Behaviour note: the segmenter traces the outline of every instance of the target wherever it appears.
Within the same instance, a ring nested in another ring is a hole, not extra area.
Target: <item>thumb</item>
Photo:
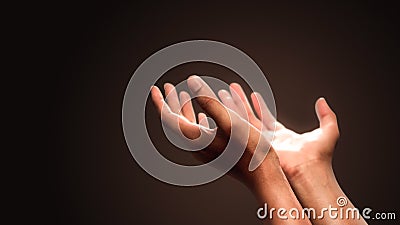
[[[315,108],[320,124],[320,128],[324,130],[325,131],[331,132],[336,134],[339,135],[339,131],[338,127],[337,118],[335,114],[331,108],[329,106],[325,98],[319,98],[316,102]]]

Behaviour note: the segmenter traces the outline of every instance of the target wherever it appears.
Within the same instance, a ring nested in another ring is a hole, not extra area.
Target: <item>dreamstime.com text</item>
[[[354,207],[345,207],[348,203],[347,198],[343,197],[338,197],[336,203],[337,207],[330,205],[327,207],[317,210],[313,208],[304,208],[300,210],[296,208],[287,209],[283,208],[269,208],[266,202],[263,207],[258,208],[257,213],[257,217],[260,219],[272,219],[276,217],[283,220],[292,219],[304,219],[308,218],[313,220],[326,218],[344,220],[351,220],[363,218],[367,220],[371,219],[376,220],[396,220],[396,212],[375,212],[370,208],[367,207],[360,210]]]

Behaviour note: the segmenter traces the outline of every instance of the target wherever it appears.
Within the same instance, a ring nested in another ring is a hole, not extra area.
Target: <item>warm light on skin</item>
[[[262,131],[263,136],[270,140],[272,147],[278,155],[281,166],[286,176],[296,192],[297,196],[305,207],[313,207],[320,209],[326,204],[332,202],[339,196],[345,196],[335,178],[331,165],[331,161],[335,145],[339,135],[339,131],[336,116],[329,106],[324,98],[319,98],[316,102],[315,109],[321,127],[307,133],[299,134],[287,128],[276,120],[271,114],[261,96],[257,93],[252,93],[251,98],[255,113],[253,111],[242,88],[237,84],[231,84],[236,94],[238,94],[245,107],[250,123]],[[361,219],[359,220],[340,220],[339,224],[366,224],[365,220]],[[313,220],[313,224],[333,224],[332,220],[328,218],[318,220]],[[347,207],[354,207],[350,201]],[[256,154],[257,158],[262,157]]]
[[[243,154],[240,159],[229,172],[233,176],[243,182],[255,195],[260,202],[267,202],[273,206],[288,208],[295,208],[301,211],[301,206],[293,192],[279,164],[279,160],[275,151],[269,148],[270,144],[270,138],[263,138],[262,132],[253,124],[248,121],[246,111],[242,112],[242,116],[225,106],[217,99],[215,95],[206,83],[196,76],[192,76],[188,78],[188,85],[191,91],[198,95],[196,99],[202,109],[213,119],[217,126],[217,134],[212,142],[204,150],[199,152],[196,156],[201,160],[208,160],[216,157],[225,149],[229,141],[233,139],[236,147],[241,147],[245,148]],[[198,132],[198,127],[204,128],[209,127],[204,113],[199,113],[197,124],[191,103],[187,100],[188,106],[185,110],[179,110],[178,106],[185,107],[184,101],[180,102],[173,86],[168,84],[166,87],[166,95],[173,93],[170,98],[164,101],[161,91],[156,87],[151,88],[152,98],[154,103],[163,120],[173,128],[178,129],[186,136],[194,136],[189,133]],[[307,217],[306,219],[296,220],[290,219],[286,220],[274,219],[267,222],[270,224],[311,224]],[[249,171],[249,163],[253,158],[262,163],[256,170]],[[183,99],[187,99],[184,93]],[[170,110],[163,110],[164,107]],[[276,196],[282,196],[277,199]],[[243,141],[247,143],[240,143]]]
[[[277,151],[288,151],[297,152],[304,148],[304,145],[308,143],[315,142],[319,140],[322,134],[322,130],[318,128],[311,132],[300,134],[294,132],[285,128],[283,129],[279,129],[274,132],[272,131],[265,131],[264,130],[263,135],[269,136],[274,135],[272,142],[272,147]]]
[[[196,99],[200,105],[214,120],[218,127],[217,131],[221,135],[216,135],[214,141],[203,152],[209,154],[204,157],[215,155],[224,150],[231,131],[236,129],[239,133],[230,137],[235,139],[242,138],[245,128],[250,130],[244,155],[231,171],[233,176],[245,183],[255,194],[261,202],[267,202],[280,207],[302,209],[299,199],[305,208],[313,207],[318,210],[330,203],[336,201],[338,196],[345,196],[335,178],[331,165],[331,160],[336,142],[339,137],[339,131],[336,116],[323,98],[318,99],[315,106],[316,113],[321,127],[307,133],[299,134],[287,128],[275,119],[269,111],[267,106],[261,96],[257,93],[252,93],[251,98],[255,110],[255,114],[242,88],[237,84],[230,84],[230,92],[221,90],[218,94],[223,104],[221,104],[207,84],[198,77],[193,76],[188,79],[189,87],[192,86],[191,90],[201,90],[203,95]],[[162,110],[164,104],[170,104],[169,100],[165,102],[159,89],[153,87],[152,92],[153,100],[160,114],[166,114],[165,119],[173,121],[176,128],[182,128],[183,133],[197,132],[201,129],[208,127],[205,114],[198,114],[198,124],[191,105],[180,112],[176,107],[180,105],[184,107],[184,103],[178,101],[172,86],[166,85],[167,92],[173,93],[172,103],[167,111]],[[296,223],[305,224],[310,224],[308,218],[304,220],[271,220],[272,224],[292,224]],[[320,220],[313,220],[313,223],[319,225],[332,224],[332,219],[324,218]],[[340,224],[367,224],[362,220],[340,220]],[[346,207],[354,207],[350,201]],[[188,97],[183,94],[183,100]],[[258,170],[251,170],[255,166]],[[257,165],[258,161],[263,163]]]

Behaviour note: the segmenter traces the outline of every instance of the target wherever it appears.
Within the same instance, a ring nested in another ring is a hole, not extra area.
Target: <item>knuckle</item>
[[[207,108],[212,106],[212,104],[216,101],[212,98],[208,97],[201,97],[203,99],[200,102],[201,107]]]

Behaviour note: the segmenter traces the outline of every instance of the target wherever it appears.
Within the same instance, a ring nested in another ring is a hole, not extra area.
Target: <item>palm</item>
[[[257,93],[252,93],[251,98],[257,116],[255,115],[246,97],[244,92],[238,84],[231,84],[231,90],[230,95],[225,91],[219,93],[222,102],[248,120],[252,124],[266,135],[273,133],[273,138],[271,143],[272,147],[278,154],[282,168],[286,173],[290,173],[298,166],[314,160],[330,160],[332,155],[335,144],[338,137],[338,129],[336,121],[336,117],[324,100],[320,98],[317,102],[316,107],[317,114],[320,121],[320,127],[312,131],[300,134],[288,129],[273,117],[261,96]],[[243,105],[240,108],[239,104]]]
[[[286,128],[280,124],[276,129],[274,135],[274,139],[272,143],[272,147],[276,150],[278,155],[280,159],[281,165],[284,170],[288,172],[294,168],[307,162],[313,160],[318,160],[322,155],[329,154],[330,148],[324,149],[324,145],[322,140],[325,139],[324,135],[321,128],[318,128],[310,132],[299,134],[291,130]]]
[[[216,156],[223,150],[227,143],[226,138],[224,133],[220,132],[220,130],[210,129],[205,113],[199,113],[196,121],[196,117],[189,94],[184,91],[180,93],[179,97],[173,85],[168,83],[164,85],[166,97],[167,96],[164,102],[164,97],[161,92],[157,87],[153,87],[151,92],[153,101],[158,111],[162,117],[162,121],[171,129],[174,131],[177,136],[181,136],[180,139],[184,139],[187,138],[191,140],[190,143],[192,147],[203,146],[211,140],[213,141],[206,147],[211,151],[200,151],[194,152],[196,157],[204,161],[208,161]]]

